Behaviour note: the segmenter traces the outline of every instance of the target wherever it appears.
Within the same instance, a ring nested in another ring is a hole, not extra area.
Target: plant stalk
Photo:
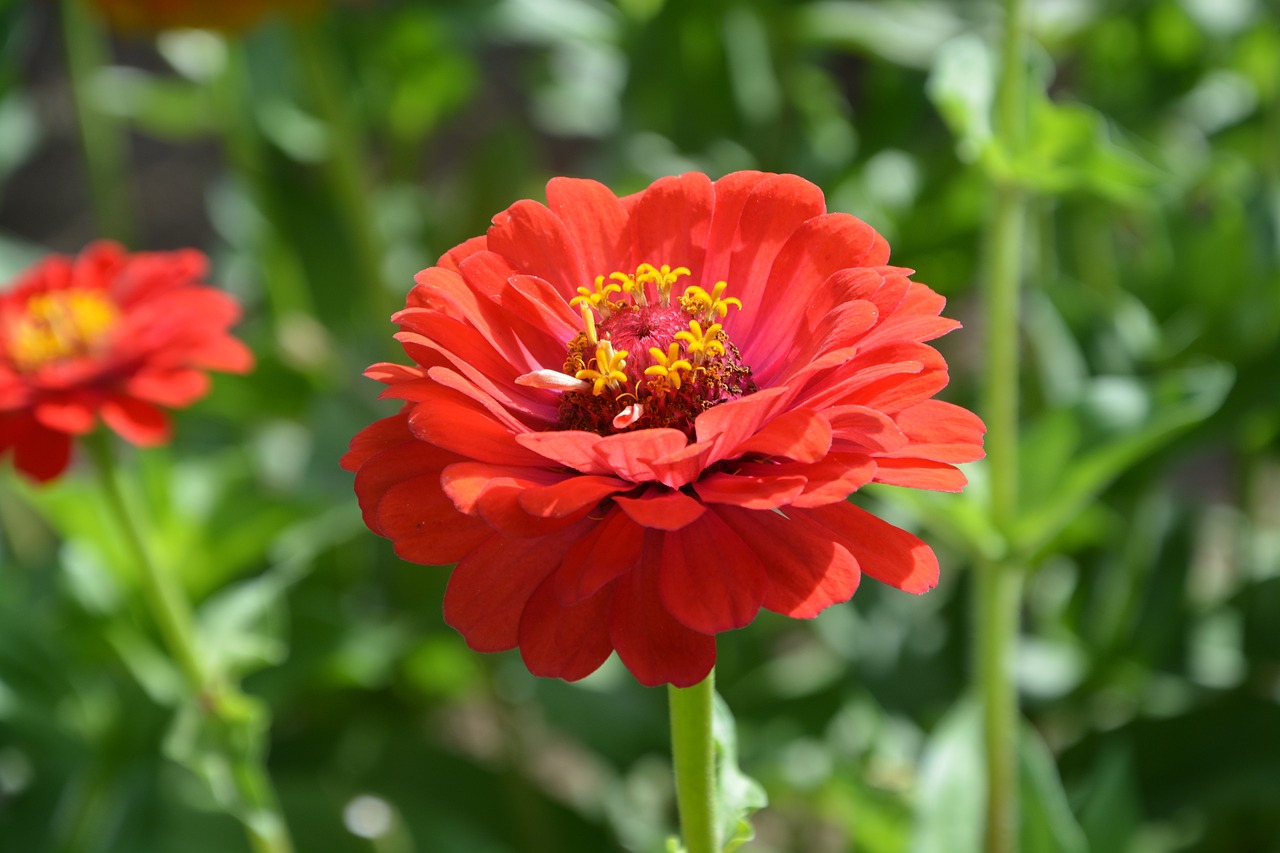
[[[107,46],[100,30],[82,0],[63,0],[61,7],[62,27],[71,93],[77,121],[97,233],[130,245],[136,236],[128,189],[128,140],[118,121],[96,107],[91,85],[93,76],[106,62]]]
[[[988,233],[986,302],[987,354],[985,369],[985,413],[991,492],[990,515],[995,526],[1011,542],[1018,511],[1019,443],[1020,304],[1028,207],[1028,195],[1018,180],[1027,132],[1027,71],[1023,53],[1023,0],[1006,0],[1001,73],[997,94],[995,122],[996,140],[1014,169],[995,186],[994,208]],[[1013,665],[1018,637],[1023,567],[1016,555],[1006,555],[978,566],[975,597],[976,671],[983,710],[987,787],[984,850],[988,853],[1017,853],[1019,822],[1017,757],[1018,699]]]
[[[715,760],[712,726],[714,691],[714,669],[702,682],[687,688],[669,687],[672,746],[681,834],[686,853],[717,853],[721,850],[716,813]]]
[[[200,653],[195,620],[191,605],[180,582],[153,560],[120,486],[108,433],[100,429],[86,440],[95,461],[107,506],[141,575],[144,595],[170,653],[176,661],[207,716],[206,721],[222,747],[223,757],[228,763],[240,803],[236,814],[242,820],[254,853],[293,853],[293,846],[268,774],[260,759],[252,750],[234,747],[237,723],[223,717],[224,702],[229,696],[228,689],[209,676]]]

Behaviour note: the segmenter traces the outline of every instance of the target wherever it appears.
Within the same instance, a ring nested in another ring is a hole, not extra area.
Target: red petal
[[[613,477],[590,475],[571,476],[559,483],[531,488],[524,491],[519,500],[524,509],[533,514],[550,517],[562,517],[570,515],[582,509],[594,506],[609,495],[634,488],[633,484]]]
[[[797,409],[778,416],[727,454],[727,458],[735,458],[750,453],[756,453],[772,457],[780,457],[800,462],[815,462],[824,457],[831,447],[832,431],[830,424],[823,416],[809,409]]]
[[[439,261],[438,266],[451,271],[457,271],[460,265],[464,260],[472,255],[487,249],[487,238],[482,235],[467,240],[442,255]]]
[[[0,452],[12,446],[14,453],[14,466],[18,471],[37,482],[43,483],[51,481],[64,471],[70,461],[71,439],[64,433],[43,427],[31,417],[24,413],[8,417],[0,417]]]
[[[604,586],[638,566],[646,530],[631,520],[624,512],[613,510],[587,534],[570,548],[556,576],[556,588],[561,600],[567,603],[577,602],[593,595]]]
[[[667,683],[680,687],[692,686],[703,680],[714,666],[716,653],[714,637],[694,631],[675,619],[662,604],[657,578],[661,534],[650,532],[646,538],[645,553],[641,567],[619,578],[614,584],[610,628],[611,642],[625,665],[642,684],[652,687]]]
[[[676,177],[661,178],[643,191],[636,203],[631,218],[633,261],[630,269],[643,262],[658,265],[683,266],[691,270],[690,283],[701,283],[713,202],[712,182],[704,174],[692,172]]]
[[[578,253],[577,246],[562,220],[545,206],[531,200],[520,200],[494,218],[494,224],[488,231],[488,249],[501,255],[519,272],[539,277],[551,283],[566,300],[576,294],[576,287],[587,285],[595,276],[586,269]]]
[[[853,405],[824,408],[823,413],[831,425],[834,440],[845,444],[852,444],[870,451],[891,452],[905,448],[909,441],[894,421],[886,415],[868,407]]]
[[[356,471],[371,457],[393,446],[407,442],[416,440],[408,429],[407,418],[404,412],[378,421],[362,430],[351,440],[348,451],[340,460],[341,468],[350,471]]]
[[[535,591],[524,607],[518,627],[518,637],[521,656],[528,670],[536,676],[561,678],[567,681],[576,681],[594,672],[608,657],[612,650],[609,634],[609,620],[612,598],[608,591],[571,605],[563,604],[557,597],[554,584],[549,577]]]
[[[732,288],[731,293],[742,301],[743,308],[734,319],[734,334],[740,345],[745,339],[742,334],[755,323],[753,316],[759,310],[768,278],[778,252],[796,230],[806,221],[825,212],[825,203],[821,190],[811,183],[793,175],[778,175],[758,184],[745,202],[733,244],[734,248],[727,280]]]
[[[409,425],[414,434],[423,440],[477,461],[522,467],[538,467],[542,457],[518,445],[511,430],[501,424],[472,401],[455,391],[441,387],[436,391],[420,398],[422,402],[415,406],[409,417]]]
[[[718,507],[716,511],[756,555],[767,572],[770,584],[763,603],[766,608],[795,618],[811,618],[827,607],[848,600],[854,593],[860,576],[858,563],[847,548],[836,542],[832,533],[809,517],[815,510],[788,508],[785,516],[779,512],[756,512],[728,507]]]
[[[714,473],[693,484],[694,489],[700,499],[707,503],[720,503],[729,504],[752,510],[770,510],[789,504],[805,490],[806,480],[803,476],[751,476],[739,474]]]
[[[493,535],[460,561],[450,577],[443,603],[445,621],[462,635],[470,647],[480,652],[499,652],[515,647],[518,643],[520,622],[527,603],[540,584],[557,568],[564,554],[567,538],[562,536],[539,539],[508,540]]]
[[[713,183],[714,203],[708,236],[706,257],[703,280],[711,285],[721,280],[730,280],[730,263],[743,208],[753,190],[764,182],[779,177],[770,173],[754,171],[741,171],[726,175]]]
[[[151,404],[123,396],[116,396],[106,401],[101,408],[101,415],[105,423],[124,439],[138,446],[157,446],[165,443],[170,437],[169,417],[161,410]]]
[[[662,601],[668,611],[686,626],[702,634],[713,634],[742,627],[755,619],[768,586],[767,575],[756,556],[715,513],[711,511],[695,526],[664,535],[659,568],[659,584]]]
[[[615,271],[627,271],[622,267],[629,259],[629,235],[627,231],[628,217],[622,204],[608,188],[596,181],[567,178],[553,178],[546,187],[548,206],[562,221],[573,238],[589,277],[594,281],[594,275],[607,275]]]
[[[984,457],[982,440],[986,427],[980,418],[959,406],[937,400],[927,400],[897,413],[894,419],[912,443],[909,447],[901,449],[900,455],[954,463],[970,462]]]
[[[441,489],[439,474],[433,471],[395,484],[384,493],[376,508],[376,531],[392,540],[395,552],[403,559],[426,565],[446,565],[459,561],[481,544],[495,537],[493,530],[484,522],[461,514]]]
[[[595,445],[595,454],[608,471],[632,482],[652,481],[657,478],[648,463],[667,456],[686,447],[688,440],[684,433],[679,430],[667,428],[657,428],[617,434],[600,439]]]
[[[657,488],[650,488],[638,498],[615,497],[614,501],[630,518],[643,527],[659,530],[674,531],[685,527],[701,517],[706,509],[704,505],[680,491],[674,491]]]
[[[746,311],[747,299],[743,298],[744,309],[742,318],[734,325],[734,334],[745,352],[749,351],[752,364],[767,365],[789,345],[816,292],[822,287],[830,275],[841,269],[876,265],[884,261],[875,254],[878,236],[871,226],[848,214],[832,213],[810,219],[797,228],[778,252],[765,285],[759,293],[751,295],[752,310]]]
[[[937,559],[931,548],[916,536],[892,525],[850,503],[841,503],[805,511],[811,518],[833,534],[857,559],[864,572],[877,580],[911,593],[923,593],[936,585],[939,571]]]
[[[968,481],[963,473],[950,464],[924,459],[911,458],[904,455],[891,457],[877,456],[875,482],[891,485],[939,491],[960,492]]]
[[[516,436],[517,443],[544,458],[580,472],[605,475],[611,473],[594,451],[595,445],[603,439],[598,434],[579,430],[562,430],[537,433],[533,432],[523,433]]]
[[[127,380],[123,389],[133,397],[160,405],[175,408],[188,406],[207,394],[211,384],[208,375],[202,371],[180,369],[167,371],[157,370],[139,372]]]
[[[378,507],[388,490],[401,482],[430,473],[438,479],[434,490],[439,491],[439,473],[444,466],[456,461],[457,457],[413,437],[404,425],[403,417],[381,420],[365,430],[352,443],[353,449],[343,461],[349,464],[359,461],[354,487],[363,513],[365,523],[374,532],[387,537],[378,520]]]
[[[707,464],[728,457],[729,452],[755,433],[759,425],[774,415],[783,404],[785,397],[791,392],[786,387],[775,387],[715,406],[699,415],[695,422],[695,432],[698,444],[714,442],[716,448]]]
[[[54,401],[43,401],[36,404],[32,410],[35,420],[49,429],[75,435],[82,435],[92,431],[96,421],[96,413],[89,401],[81,396]]]

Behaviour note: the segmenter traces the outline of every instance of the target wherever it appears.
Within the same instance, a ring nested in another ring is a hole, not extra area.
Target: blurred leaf
[[[891,3],[851,2],[847,0],[821,0],[805,4],[798,13],[796,25],[800,38],[815,44],[867,52],[894,63],[916,68],[928,68],[943,45],[958,34],[963,26],[954,4],[924,0]]]
[[[1160,178],[1160,172],[1130,149],[1113,140],[1103,117],[1095,110],[1081,104],[1057,103],[1041,95],[1032,98],[1028,148],[1017,168],[1019,177],[1026,185],[1051,196],[1074,191],[1089,192],[1118,203],[1132,204],[1145,200]]]
[[[1021,728],[1019,743],[1019,769],[1022,792],[1021,803],[1021,850],[1025,853],[1089,853],[1088,842],[1069,805],[1054,758],[1038,733],[1027,724]]]
[[[1037,495],[1026,495],[1022,515],[1013,532],[1015,545],[1025,553],[1038,553],[1093,501],[1101,491],[1137,461],[1173,440],[1178,434],[1217,411],[1233,383],[1234,373],[1228,365],[1216,364],[1167,375],[1152,386],[1116,378],[1100,384],[1096,379],[1090,389],[1098,406],[1092,418],[1119,419],[1120,428],[1107,437],[1090,442],[1088,451],[1071,454],[1067,448],[1074,443],[1068,432],[1076,425],[1062,414],[1050,416],[1059,428],[1051,434],[1058,436],[1058,469],[1042,458],[1034,471],[1039,486]],[[1044,435],[1046,430],[1031,430],[1031,436]]]
[[[914,853],[981,853],[985,805],[985,790],[980,782],[985,776],[985,759],[982,752],[982,720],[980,708],[976,701],[967,698],[951,708],[935,727],[924,747],[917,786],[915,828],[910,849]]]
[[[162,139],[186,140],[214,131],[217,112],[207,87],[177,77],[160,77],[135,68],[107,67],[99,70],[91,82],[93,96],[98,107],[107,113],[127,120],[145,132]]]
[[[732,713],[727,704],[717,693],[714,697],[712,727],[712,735],[715,743],[717,762],[716,774],[717,812],[720,822],[720,835],[724,842],[723,853],[731,853],[753,838],[755,833],[749,819],[751,814],[767,805],[768,799],[765,791],[759,783],[742,773],[738,764],[736,726]]]
[[[985,815],[983,726],[980,703],[968,698],[955,705],[939,723],[925,746],[917,798],[916,829],[911,849],[917,853],[981,853]],[[1029,725],[1021,724],[1018,746],[1020,808],[1020,849],[1028,853],[1088,853],[1088,843],[1068,803],[1054,758],[1037,733]]]
[[[987,42],[976,34],[966,34],[947,42],[935,55],[925,90],[957,140],[958,153],[962,160],[972,162],[990,147],[992,136],[992,117],[997,81],[997,63]]]

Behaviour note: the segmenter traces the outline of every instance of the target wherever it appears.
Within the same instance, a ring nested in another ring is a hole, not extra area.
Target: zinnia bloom
[[[240,32],[255,24],[268,13],[275,11],[291,14],[305,13],[319,6],[323,0],[91,0],[113,27],[126,31],[151,32],[177,28],[211,29],[226,32]]]
[[[23,274],[8,291],[0,292],[0,456],[12,449],[17,469],[36,481],[48,481],[59,475],[68,465],[72,437],[90,432],[99,418],[132,444],[147,446],[166,442],[170,433],[169,418],[162,408],[185,407],[209,391],[208,370],[243,372],[252,367],[252,353],[226,330],[239,318],[239,305],[227,294],[200,284],[208,263],[198,251],[128,254],[117,244],[102,242],[87,247],[77,258],[51,255]]]
[[[487,234],[462,243],[421,274],[396,322],[411,365],[377,364],[366,374],[388,385],[383,396],[405,401],[402,412],[363,429],[345,457],[367,524],[408,561],[436,565],[456,563],[444,600],[445,618],[475,650],[493,652],[518,647],[531,673],[574,680],[592,673],[614,650],[642,684],[688,686],[705,678],[715,661],[715,634],[749,624],[761,608],[804,619],[852,596],[861,573],[913,593],[936,584],[938,561],[924,542],[846,501],[869,481],[954,492],[966,482],[954,464],[981,458],[982,421],[957,406],[931,399],[947,382],[947,365],[925,342],[959,326],[939,315],[945,300],[888,262],[889,246],[869,225],[847,214],[827,213],[820,189],[796,176],[740,172],[713,182],[700,173],[662,179],[638,194],[619,199],[597,182],[556,178],[547,185],[547,206],[525,199],[497,216]]]

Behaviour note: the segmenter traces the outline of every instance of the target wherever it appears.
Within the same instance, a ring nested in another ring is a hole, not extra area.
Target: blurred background
[[[252,375],[216,377],[214,395],[181,414],[173,446],[127,456],[128,488],[147,516],[153,551],[178,571],[198,608],[202,637],[228,681],[244,680],[246,728],[264,749],[298,850],[343,853],[661,852],[675,827],[664,691],[642,689],[616,661],[579,685],[531,678],[515,654],[476,656],[440,619],[447,570],[405,564],[363,527],[339,455],[361,426],[394,410],[359,373],[374,360],[400,360],[388,320],[420,270],[558,173],[595,178],[628,193],[665,174],[750,168],[798,173],[824,187],[830,208],[858,214],[887,236],[897,262],[942,293],[966,328],[938,342],[954,377],[943,398],[977,408],[984,342],[981,250],[998,162],[989,143],[1001,6],[981,0],[471,0],[197,4],[209,29],[170,29],[172,3],[0,0],[0,283],[43,255],[109,235],[139,249],[201,248],[213,257],[212,281],[244,301],[242,334],[260,359]],[[1280,10],[1266,0],[1040,0],[1030,3],[1030,139],[1021,181],[1032,194],[1023,323],[1023,471],[1019,531],[1028,569],[1017,671],[1026,723],[1019,769],[1027,853],[1274,853],[1280,849]],[[966,853],[980,849],[980,730],[971,692],[971,567],[1002,547],[986,517],[984,467],[962,497],[870,488],[858,499],[933,542],[944,566],[938,589],[916,598],[866,582],[852,601],[806,623],[768,616],[719,640],[718,687],[737,717],[740,765],[768,791],[751,853]],[[136,575],[84,468],[38,490],[5,466],[0,473],[0,850],[28,853],[218,853],[250,849],[227,805],[227,770],[199,724],[142,603]]]

